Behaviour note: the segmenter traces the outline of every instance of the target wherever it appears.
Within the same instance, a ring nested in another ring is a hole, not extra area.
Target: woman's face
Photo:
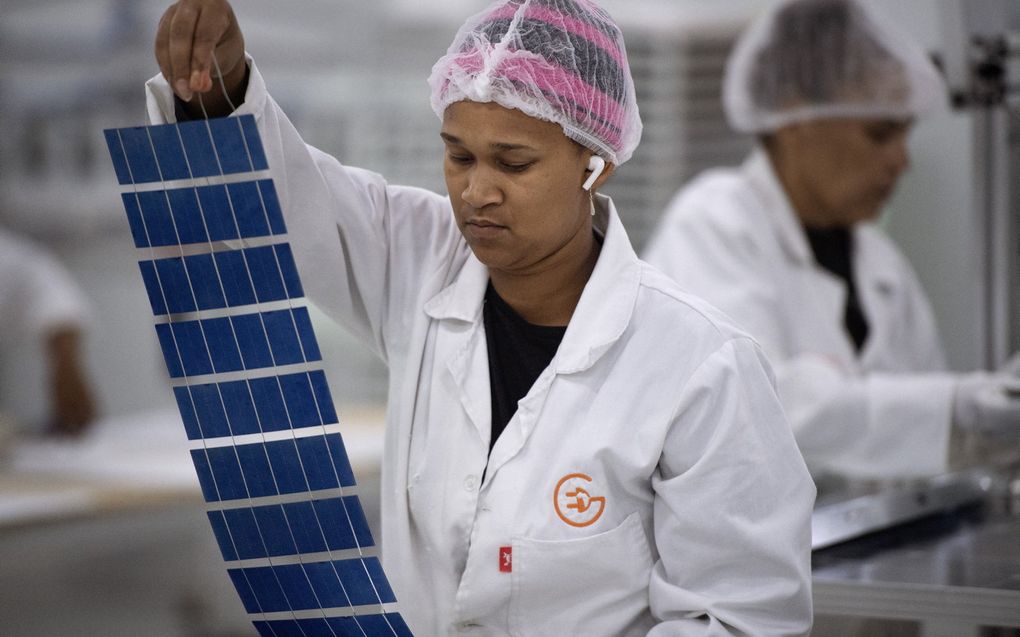
[[[561,127],[495,104],[461,101],[450,105],[444,115],[441,135],[445,144],[444,170],[446,183],[458,226],[478,259],[492,270],[519,275],[537,274],[571,261],[581,253],[587,258],[592,235],[588,193],[582,189],[590,153],[564,135]]]
[[[825,225],[850,225],[877,217],[882,207],[891,195],[900,177],[909,165],[907,138],[911,125],[910,121],[847,118],[817,120],[793,125],[779,132],[777,136],[785,135],[784,149],[787,159],[795,163],[799,177],[798,181],[805,190],[806,213],[814,216]]]

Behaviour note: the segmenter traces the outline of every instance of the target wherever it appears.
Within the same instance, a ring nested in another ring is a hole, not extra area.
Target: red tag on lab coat
[[[512,572],[512,547],[508,546],[504,546],[499,548],[499,571],[507,573]]]

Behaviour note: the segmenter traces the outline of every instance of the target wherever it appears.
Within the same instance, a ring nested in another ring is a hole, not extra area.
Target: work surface
[[[205,621],[249,626],[244,617],[228,583],[208,525],[183,430],[175,411],[139,414],[101,423],[81,440],[28,439],[3,458],[0,469],[0,595],[5,601],[0,617],[6,635],[140,634],[176,636],[188,633],[173,627],[197,623],[197,599],[207,604]],[[947,634],[966,635],[977,625],[1020,626],[1020,519],[986,507],[940,516],[883,534],[816,552],[814,563],[815,604],[820,614],[941,622],[943,633],[926,630],[925,635]],[[365,485],[377,480],[381,452],[383,409],[342,409],[345,445],[357,475]],[[162,620],[163,632],[152,627]],[[67,623],[59,615],[75,616]]]

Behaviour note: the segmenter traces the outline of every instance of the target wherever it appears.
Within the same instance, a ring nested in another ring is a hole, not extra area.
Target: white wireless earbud
[[[605,169],[606,163],[604,159],[597,155],[592,155],[589,161],[588,168],[591,173],[582,186],[583,190],[590,191],[596,181]]]

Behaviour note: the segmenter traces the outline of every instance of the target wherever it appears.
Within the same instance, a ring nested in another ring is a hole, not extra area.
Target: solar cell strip
[[[234,118],[186,122],[145,127],[133,127],[104,131],[119,183],[124,185],[171,181],[251,172],[268,169],[268,165],[253,116],[246,115]]]
[[[375,545],[359,498],[353,496],[317,500],[209,511],[208,516],[225,561],[249,560],[356,549]],[[293,533],[287,533],[288,521]]]
[[[261,637],[359,637],[379,635],[396,635],[400,637],[411,637],[412,633],[398,613],[394,613],[369,615],[358,615],[356,619],[352,617],[335,617],[308,619],[264,621],[252,622]]]
[[[362,559],[336,560],[329,562],[310,562],[302,564],[287,564],[275,566],[228,569],[228,573],[237,588],[243,604],[249,613],[258,612],[270,613],[283,611],[375,605],[396,602],[395,598],[384,576],[378,558],[367,557]],[[338,577],[342,588],[337,584]]]
[[[191,452],[202,491],[207,502],[255,498],[355,486],[356,482],[340,434],[328,435],[225,447],[211,447]]]
[[[286,228],[275,187],[271,179],[123,193],[121,197],[136,247],[141,248],[187,245],[212,241],[224,241],[286,234]]]
[[[205,383],[173,388],[189,440],[211,439],[331,424],[338,422],[324,373],[318,370],[302,373],[219,383]]]

